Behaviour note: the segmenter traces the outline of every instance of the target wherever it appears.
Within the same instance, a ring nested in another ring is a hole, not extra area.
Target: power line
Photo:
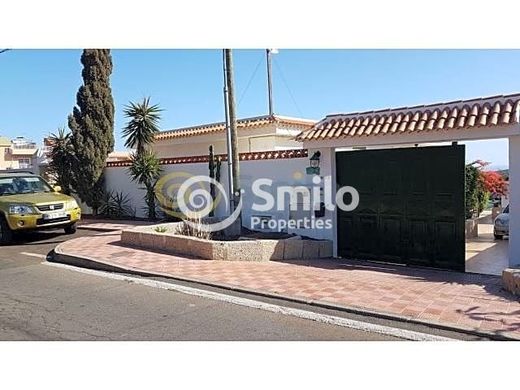
[[[241,102],[245,96],[245,95],[249,88],[259,68],[259,67],[263,60],[263,55],[262,55],[259,60],[253,72],[253,73],[248,82],[245,89],[244,90],[241,95],[238,102],[237,107],[239,107]]]
[[[305,117],[304,116],[298,105],[286,80],[282,70],[280,66],[279,67],[278,62],[275,58],[274,61],[273,61],[279,72],[283,82],[289,94],[292,101],[295,106],[301,117]]]

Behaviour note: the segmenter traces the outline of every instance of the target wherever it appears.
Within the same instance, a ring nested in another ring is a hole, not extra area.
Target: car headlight
[[[9,214],[34,214],[35,212],[34,208],[32,206],[28,205],[10,205],[9,208]]]

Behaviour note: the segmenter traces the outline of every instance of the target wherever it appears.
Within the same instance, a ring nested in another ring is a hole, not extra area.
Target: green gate
[[[354,211],[346,212],[338,209],[338,254],[344,257],[465,271],[465,238],[464,187],[465,147],[461,145],[430,147],[340,152],[336,153],[337,187],[352,186],[359,192],[360,204]],[[348,204],[351,199],[344,199]]]

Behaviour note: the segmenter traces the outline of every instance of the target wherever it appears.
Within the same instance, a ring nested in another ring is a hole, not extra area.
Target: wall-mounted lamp
[[[310,166],[306,169],[306,173],[309,174],[314,174],[319,175],[320,173],[320,161],[321,153],[320,151],[316,151],[309,160],[310,164]]]

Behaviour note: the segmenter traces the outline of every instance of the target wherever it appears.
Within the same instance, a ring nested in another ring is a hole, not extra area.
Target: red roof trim
[[[240,153],[239,156],[240,161],[274,160],[279,159],[283,159],[304,158],[308,157],[308,149],[293,149],[291,150],[286,150],[266,151],[256,152]],[[160,165],[170,165],[196,163],[205,163],[209,162],[209,155],[203,155],[201,156],[173,157],[169,158],[160,158]],[[130,160],[123,161],[116,161],[108,162],[106,166],[109,167],[128,167],[132,164]],[[227,155],[223,154],[218,156],[222,157],[222,161],[227,161]]]

